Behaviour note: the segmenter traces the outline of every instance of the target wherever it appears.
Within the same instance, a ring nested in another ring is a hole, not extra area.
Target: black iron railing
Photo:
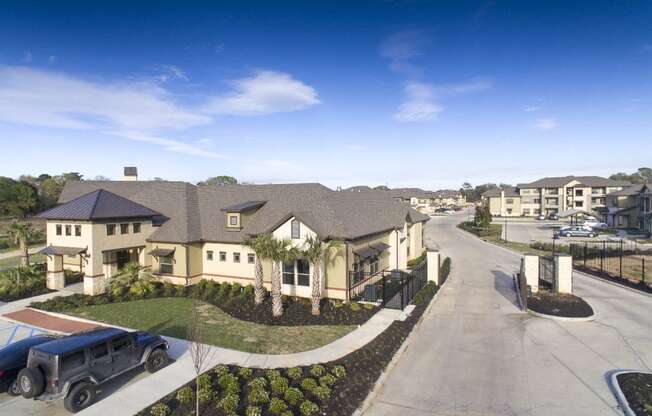
[[[419,266],[408,272],[399,270],[383,270],[375,274],[355,272],[349,272],[349,282],[353,283],[349,288],[349,300],[356,301],[372,302],[380,304],[383,307],[403,310],[412,300],[418,291],[426,285],[427,281],[427,263],[425,262]]]

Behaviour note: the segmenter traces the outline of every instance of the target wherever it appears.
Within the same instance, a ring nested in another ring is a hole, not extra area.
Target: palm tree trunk
[[[280,271],[279,267],[278,262],[274,262],[273,266],[272,281],[271,293],[272,297],[272,312],[274,317],[280,317],[283,313],[283,309],[281,293],[281,280]]]
[[[312,315],[320,315],[321,288],[320,277],[320,270],[318,264],[313,264],[312,295]]]
[[[255,278],[254,290],[255,296],[255,304],[260,305],[263,301],[265,294],[265,290],[263,282],[263,267],[258,255],[256,255]]]
[[[25,266],[29,265],[29,256],[28,247],[26,242],[23,238],[19,240],[20,249],[23,253],[21,257],[21,266]]]

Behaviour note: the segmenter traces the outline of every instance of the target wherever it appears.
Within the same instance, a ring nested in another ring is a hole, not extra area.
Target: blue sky
[[[0,176],[78,171],[91,178],[97,175],[120,179],[122,165],[136,165],[141,177],[196,181],[225,173],[252,182],[321,182],[332,187],[360,184],[457,189],[463,182],[523,182],[545,176],[576,174],[606,175],[652,164],[652,2],[595,1],[433,2],[411,1],[309,2],[32,2],[4,2],[0,17],[0,141],[3,151]]]

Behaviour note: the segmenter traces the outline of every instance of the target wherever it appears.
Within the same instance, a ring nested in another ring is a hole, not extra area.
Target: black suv
[[[23,397],[41,400],[53,400],[64,396],[64,406],[69,411],[75,413],[91,405],[95,399],[97,386],[106,381],[143,364],[146,370],[151,373],[163,368],[168,363],[168,343],[160,337],[143,332],[129,332],[115,328],[103,328],[79,333],[41,344],[30,349],[26,368],[19,372],[17,382]]]

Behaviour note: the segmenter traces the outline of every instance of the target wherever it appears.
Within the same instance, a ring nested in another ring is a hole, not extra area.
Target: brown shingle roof
[[[519,184],[518,188],[531,188],[554,187],[562,187],[570,182],[575,180],[586,186],[592,187],[613,186],[625,186],[632,185],[628,182],[624,181],[617,181],[607,178],[596,176],[578,176],[568,175],[570,176],[556,177],[546,177],[530,183]]]

